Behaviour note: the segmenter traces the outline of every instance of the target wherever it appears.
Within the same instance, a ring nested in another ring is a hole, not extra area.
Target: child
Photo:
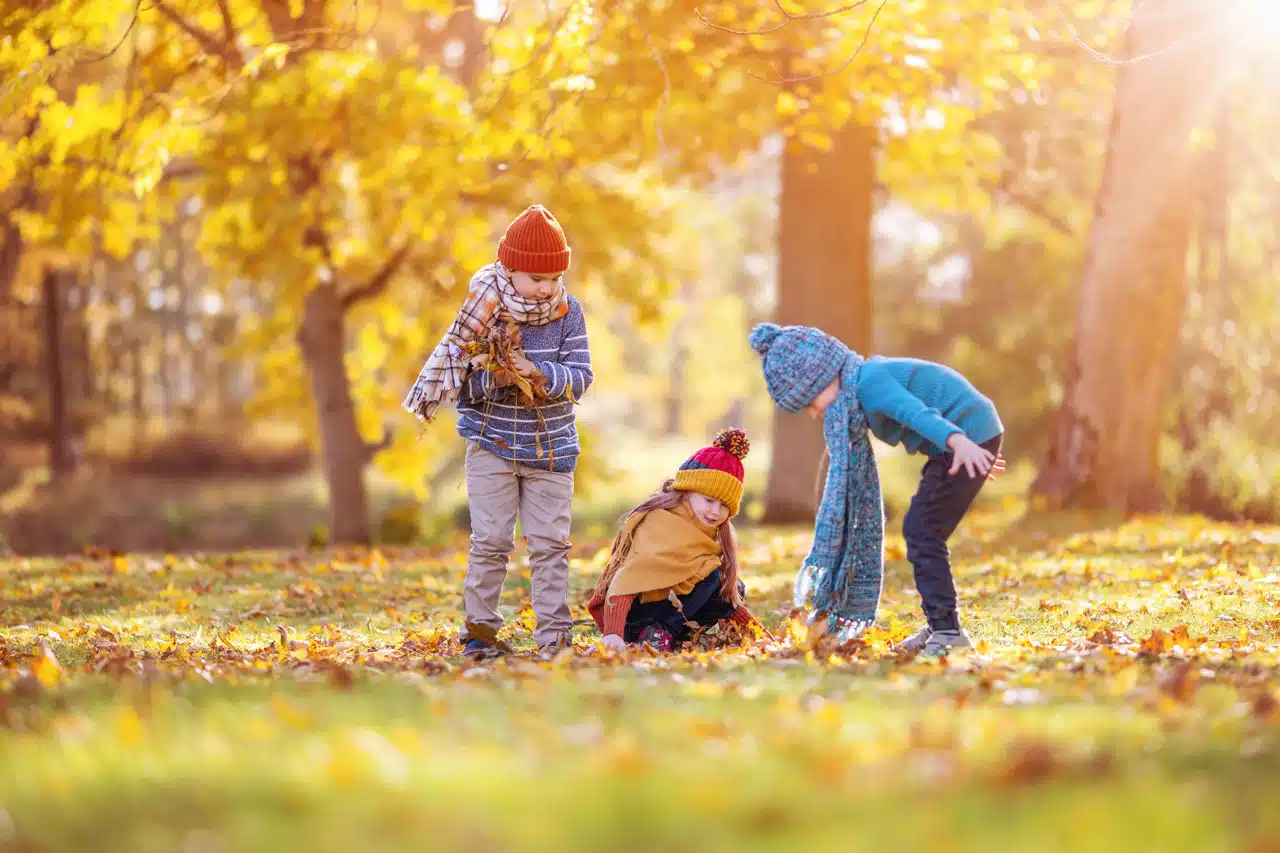
[[[604,646],[620,651],[627,642],[646,643],[662,653],[675,649],[691,635],[690,623],[709,628],[726,619],[744,626],[755,622],[742,604],[744,588],[738,578],[736,538],[730,519],[738,514],[743,488],[743,460],[750,449],[747,437],[741,430],[724,430],[710,446],[695,453],[661,489],[627,515],[612,547],[612,555],[587,607],[602,632]]]
[[[579,302],[565,291],[563,276],[570,266],[571,252],[560,224],[544,207],[534,204],[512,222],[498,245],[497,261],[476,272],[460,313],[432,354],[402,405],[428,422],[443,400],[457,400],[459,434],[467,441],[465,466],[472,539],[464,591],[464,653],[475,660],[493,657],[506,650],[495,638],[503,623],[498,604],[514,544],[515,524],[519,514],[530,555],[532,605],[537,618],[535,639],[543,656],[552,656],[569,644],[572,619],[567,600],[571,512],[575,468],[580,451],[574,408],[593,380],[584,315]],[[531,408],[520,405],[508,371],[467,356],[464,345],[484,338],[508,318],[519,323],[521,350],[513,353],[510,366],[520,376],[545,384],[546,401]]]
[[[863,357],[817,328],[760,324],[751,332],[750,344],[761,356],[770,397],[785,411],[823,417],[825,439],[831,462],[816,525],[814,544],[796,581],[797,604],[812,597],[816,627],[844,639],[858,634],[876,618],[883,567],[883,503],[868,431],[884,443],[927,455],[918,490],[903,521],[903,532],[928,625],[899,646],[901,650],[937,655],[972,645],[960,623],[947,543],[988,477],[1003,469],[1003,428],[994,404],[954,370],[935,363],[907,358]]]

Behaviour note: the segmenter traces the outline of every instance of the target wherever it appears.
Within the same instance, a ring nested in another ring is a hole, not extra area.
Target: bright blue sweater
[[[871,356],[862,364],[857,383],[857,395],[872,434],[881,441],[891,446],[901,444],[908,453],[921,453],[932,456],[947,452],[946,442],[953,433],[962,432],[972,441],[981,444],[1002,434],[1003,427],[993,402],[981,393],[960,373],[943,365],[918,359]]]

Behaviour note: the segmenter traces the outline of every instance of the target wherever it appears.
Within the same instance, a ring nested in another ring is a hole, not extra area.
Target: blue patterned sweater
[[[547,377],[549,402],[536,411],[516,406],[513,388],[494,388],[489,371],[475,371],[461,390],[458,403],[458,432],[465,439],[479,442],[483,448],[501,457],[546,470],[569,472],[575,470],[580,449],[574,404],[566,397],[566,389],[574,400],[580,400],[593,381],[587,333],[583,311],[575,297],[568,296],[569,310],[564,317],[542,326],[522,324],[521,332],[524,355]]]
[[[918,359],[871,356],[862,364],[857,381],[857,396],[872,434],[890,446],[901,444],[907,452],[937,455],[947,452],[946,442],[953,433],[962,432],[972,441],[981,444],[1002,434],[1003,427],[993,402],[981,393],[960,373],[943,365]]]

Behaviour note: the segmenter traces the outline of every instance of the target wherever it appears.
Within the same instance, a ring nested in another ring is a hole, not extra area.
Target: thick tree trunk
[[[12,292],[13,284],[16,279],[24,246],[22,234],[17,224],[6,214],[0,217],[0,304],[4,303]]]
[[[856,351],[867,352],[871,345],[870,237],[874,168],[874,131],[851,123],[834,135],[831,151],[821,153],[790,144],[783,156],[778,245],[779,249],[777,323],[815,325],[836,336]],[[818,477],[823,451],[821,424],[808,418],[778,413],[774,420],[771,463],[765,499],[765,520],[772,523],[810,522],[815,515]]]
[[[320,434],[325,472],[329,493],[331,539],[335,543],[368,543],[370,539],[368,503],[364,472],[370,457],[370,448],[359,433],[349,379],[344,363],[345,343],[343,306],[335,290],[328,286],[319,286],[307,297],[298,339],[310,378]]]
[[[1097,200],[1089,253],[1081,283],[1076,338],[1054,441],[1034,490],[1056,505],[1073,504],[1132,512],[1156,509],[1163,503],[1158,454],[1166,393],[1175,357],[1186,294],[1186,261],[1192,217],[1192,130],[1212,122],[1213,77],[1197,49],[1177,43],[1204,23],[1205,6],[1197,0],[1149,0],[1135,11],[1128,33],[1129,55],[1157,55],[1120,67],[1102,182]]]
[[[67,404],[67,379],[65,371],[63,332],[64,294],[68,286],[67,274],[49,269],[45,271],[42,283],[43,294],[44,346],[47,388],[49,395],[49,423],[48,442],[50,471],[55,482],[72,471],[73,459],[71,448],[71,427]]]

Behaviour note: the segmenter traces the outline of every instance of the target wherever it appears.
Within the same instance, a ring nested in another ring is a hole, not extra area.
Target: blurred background
[[[504,225],[528,203],[546,203],[563,222],[575,254],[568,286],[585,306],[597,381],[580,406],[584,445],[575,522],[599,535],[725,425],[741,425],[752,436],[746,522],[804,522],[812,513],[822,444],[816,423],[774,416],[746,332],[761,319],[819,324],[862,352],[936,359],[964,372],[1000,407],[1011,469],[983,500],[1138,512],[1169,507],[1224,518],[1279,519],[1280,255],[1280,8],[1268,0],[1126,2],[1051,0],[819,4],[393,0],[63,0],[5,4],[0,174],[0,543],[18,552],[225,549],[339,541],[425,542],[466,528],[461,450],[450,412],[425,429],[398,404],[458,307],[471,273],[492,259]],[[921,461],[881,454],[890,516],[903,512]]]

